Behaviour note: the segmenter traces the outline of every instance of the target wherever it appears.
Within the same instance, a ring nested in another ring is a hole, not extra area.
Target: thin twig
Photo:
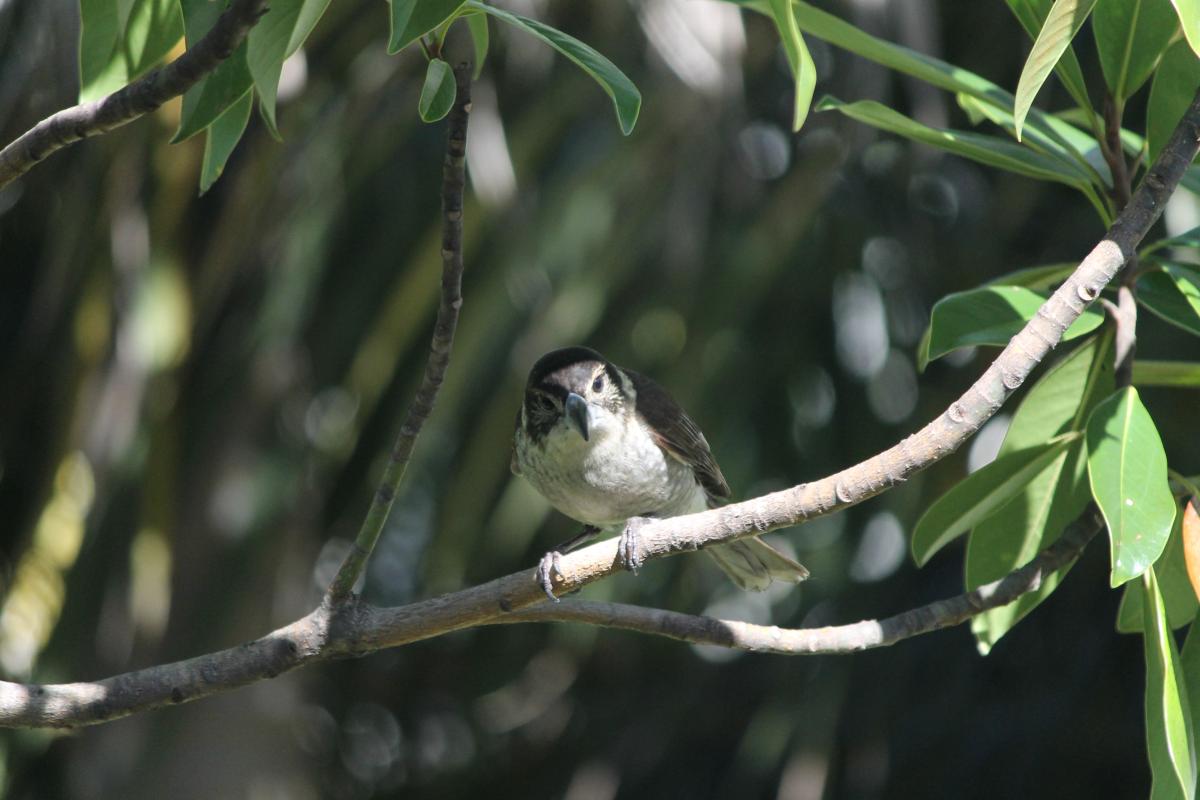
[[[935,602],[883,619],[830,627],[791,629],[686,614],[632,605],[569,599],[557,604],[546,603],[496,619],[496,623],[521,622],[577,622],[663,636],[683,641],[764,653],[790,655],[843,654],[887,646],[912,637],[961,624],[979,614],[1009,604],[1025,594],[1038,590],[1047,576],[1075,559],[1101,528],[1103,521],[1092,506],[1054,543],[1026,565],[996,581],[960,595]]]
[[[184,93],[232,55],[268,8],[269,0],[235,0],[205,35],[173,62],[144,76],[116,92],[96,101],[81,104],[59,111],[38,123],[0,151],[0,189],[10,183],[57,150],[81,139],[101,134],[128,123],[156,109],[169,100]]]
[[[354,543],[326,593],[335,604],[349,595],[364,570],[390,512],[421,430],[432,411],[447,370],[462,302],[461,288],[463,269],[462,235],[465,176],[464,164],[468,121],[470,110],[471,69],[469,64],[461,63],[454,67],[457,96],[447,119],[447,139],[443,170],[442,197],[443,228],[441,253],[442,259],[441,295],[429,355],[421,384],[409,408],[368,511]]]
[[[659,557],[784,526],[873,497],[957,448],[1023,381],[1032,365],[1043,359],[1065,329],[1099,294],[1148,231],[1200,148],[1200,91],[1146,177],[1105,237],[971,388],[936,421],[888,451],[824,480],[699,514],[652,522],[640,530],[644,556]],[[158,666],[96,682],[42,686],[0,682],[0,727],[79,727],[213,694],[316,661],[360,655],[495,621],[501,617],[546,601],[530,569],[453,593],[396,608],[373,608],[359,602],[323,603],[312,614],[268,636],[242,646],[172,664]],[[619,570],[615,541],[609,540],[569,554],[561,561],[566,575],[561,588],[570,591]],[[919,610],[917,615],[947,613],[947,620],[962,612],[952,607]]]

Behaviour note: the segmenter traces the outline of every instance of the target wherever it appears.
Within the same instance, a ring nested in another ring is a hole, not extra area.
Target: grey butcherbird
[[[606,528],[623,527],[618,549],[623,566],[635,572],[640,565],[637,530],[647,517],[667,517],[703,511],[730,495],[730,490],[700,429],[662,387],[634,371],[619,368],[588,347],[569,347],[549,352],[533,365],[517,420],[511,465],[513,473],[525,476],[557,510],[586,525],[583,532],[544,556],[536,577],[552,601],[552,574],[559,571],[559,558]],[[755,536],[705,549],[742,589],[762,591],[774,580],[796,583],[808,577],[808,570]]]

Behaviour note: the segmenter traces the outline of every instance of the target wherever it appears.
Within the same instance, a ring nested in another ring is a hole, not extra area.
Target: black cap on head
[[[581,346],[571,346],[551,351],[542,356],[533,366],[529,374],[528,385],[533,386],[540,384],[547,376],[569,366],[584,362],[595,362],[607,365],[606,359],[597,352],[589,348]]]

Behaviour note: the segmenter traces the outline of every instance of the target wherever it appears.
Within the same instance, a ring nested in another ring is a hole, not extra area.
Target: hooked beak
[[[587,400],[575,393],[569,393],[564,404],[564,414],[567,421],[581,436],[586,442],[589,438],[589,421],[590,415]]]

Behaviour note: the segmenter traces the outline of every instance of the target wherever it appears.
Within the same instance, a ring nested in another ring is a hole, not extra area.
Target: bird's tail
[[[705,549],[714,559],[723,571],[743,590],[763,591],[775,580],[791,583],[798,583],[809,577],[809,571],[802,565],[755,536],[727,544],[710,547]]]

